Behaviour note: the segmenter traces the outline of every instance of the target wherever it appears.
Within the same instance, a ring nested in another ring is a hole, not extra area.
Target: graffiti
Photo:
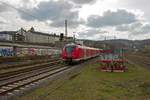
[[[18,47],[14,50],[13,51],[13,47],[0,47],[0,55],[1,57],[12,56],[13,56],[15,52],[16,56],[20,57],[27,56],[32,56],[39,55],[37,56],[47,55],[56,56],[60,54],[60,50],[52,49],[44,48],[46,49],[42,48],[24,48]]]
[[[13,56],[14,53],[12,48],[0,48],[0,56]]]
[[[20,57],[20,56],[24,56],[28,55],[28,53],[27,48],[16,48],[16,55]]]
[[[28,48],[28,55],[35,55],[35,49],[33,48]]]

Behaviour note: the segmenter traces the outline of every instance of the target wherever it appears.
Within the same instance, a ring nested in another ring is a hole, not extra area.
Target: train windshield
[[[72,53],[72,52],[76,46],[67,46],[66,48],[66,52],[71,53]]]

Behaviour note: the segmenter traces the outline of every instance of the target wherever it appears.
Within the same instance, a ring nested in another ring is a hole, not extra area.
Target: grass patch
[[[86,65],[85,69],[79,74],[72,77],[68,80],[65,81],[63,85],[54,91],[43,98],[43,100],[143,100],[149,100],[150,96],[150,74],[149,70],[147,70],[137,65],[133,65],[127,64],[128,68],[128,71],[123,73],[119,73],[103,72],[98,71],[97,68],[101,66],[100,65],[96,63],[94,64],[90,64]],[[42,95],[42,93],[46,93],[46,92],[50,91],[50,86],[46,86],[48,87],[36,90],[36,94],[31,94],[29,95],[33,97],[36,95]],[[28,98],[28,100],[32,99],[33,100],[33,98]],[[59,85],[62,82],[58,82]]]

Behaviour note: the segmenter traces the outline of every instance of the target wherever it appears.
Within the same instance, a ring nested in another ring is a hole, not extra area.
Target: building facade
[[[14,31],[4,31],[0,32],[0,41],[12,41],[13,39],[13,34],[16,32]]]
[[[27,31],[22,28],[20,30],[16,31],[6,31],[0,32],[0,41],[10,41],[19,42],[34,43],[40,43],[44,44],[42,43],[49,44],[54,44],[58,41],[60,41],[60,36],[59,36],[55,34],[51,34],[39,32],[35,31],[33,27],[31,29]],[[71,42],[73,41],[73,37],[68,37],[64,40],[67,41],[71,41]]]
[[[25,34],[25,39],[26,37],[25,42],[36,43],[56,43],[54,42],[59,41],[59,36],[58,36],[51,34],[47,34],[39,32],[37,32],[33,31],[35,32],[29,31]]]
[[[52,43],[53,44],[57,41],[59,41],[59,36],[58,36],[54,34],[49,34],[35,31],[34,28],[29,29],[31,30],[26,31],[21,28],[16,34],[19,34],[23,36],[24,38],[25,36],[24,41],[24,42],[31,43]]]

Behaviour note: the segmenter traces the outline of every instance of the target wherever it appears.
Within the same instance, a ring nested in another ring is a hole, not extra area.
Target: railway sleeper
[[[12,83],[15,85],[19,85],[21,83]]]
[[[13,88],[14,87],[3,86],[2,89],[4,89],[8,90]]]
[[[0,89],[0,93],[6,91],[5,89]]]
[[[31,82],[30,86],[34,86],[36,84],[32,83]]]
[[[14,84],[10,84],[7,86],[12,87],[16,87],[18,86]]]
[[[66,67],[62,67],[64,68],[57,69],[53,71],[43,74],[36,76],[33,77],[25,80],[14,83],[12,83],[16,85],[3,86],[0,93],[7,92],[5,91],[10,91],[14,88],[19,88],[16,90],[20,89],[19,90],[21,89],[24,90],[26,86],[27,88],[30,87],[32,86],[30,85],[36,85],[33,83],[40,80],[38,79],[42,80],[41,79],[49,76],[53,74],[62,70],[66,69]],[[14,91],[13,89],[12,93]],[[22,87],[23,85],[23,89]],[[12,87],[9,87],[10,86]]]

